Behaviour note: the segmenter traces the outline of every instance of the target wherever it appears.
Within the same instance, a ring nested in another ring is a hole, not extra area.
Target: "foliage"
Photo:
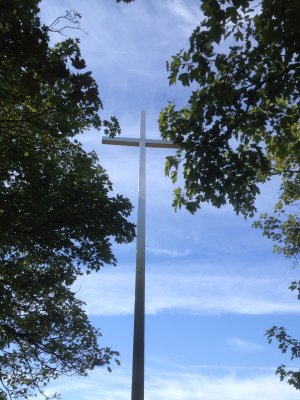
[[[283,253],[287,257],[298,258],[300,246],[300,226],[299,211],[300,189],[300,126],[299,121],[300,99],[300,2],[296,0],[263,0],[259,2],[246,0],[201,0],[203,19],[190,36],[188,48],[175,55],[167,65],[170,85],[180,82],[184,86],[191,87],[191,93],[187,105],[178,109],[172,102],[161,112],[159,121],[162,137],[173,141],[179,148],[175,156],[167,157],[166,172],[175,184],[179,173],[183,175],[184,187],[175,188],[173,206],[178,207],[185,206],[192,214],[201,207],[201,203],[208,202],[217,207],[230,203],[237,214],[252,216],[256,213],[255,201],[260,192],[260,185],[279,175],[281,181],[279,198],[275,206],[274,215],[263,214],[254,225],[262,229],[264,235],[276,242],[275,251]],[[282,333],[281,327],[268,331],[269,340],[273,337],[280,341],[280,348],[290,348],[290,338]],[[278,372],[282,378],[288,377],[290,383],[300,390],[299,372],[287,372],[281,367]],[[298,357],[299,352],[292,352],[293,357]]]
[[[274,339],[277,339],[279,349],[285,354],[289,350],[291,354],[291,360],[295,359],[300,358],[300,341],[293,338],[286,333],[286,328],[274,326],[268,330],[267,330],[266,334],[268,342],[271,344]],[[282,364],[277,368],[276,372],[280,377],[280,381],[286,379],[289,384],[293,386],[297,389],[300,389],[300,371],[293,370],[287,370],[286,365]],[[300,281],[293,281],[289,289],[293,291],[296,290],[298,291],[298,300],[300,300]]]
[[[99,270],[102,265],[116,263],[111,247],[111,239],[124,244],[134,238],[134,226],[127,220],[132,208],[130,202],[121,196],[111,196],[112,185],[94,153],[87,153],[75,137],[89,128],[99,129],[103,124],[107,133],[119,131],[117,120],[101,121],[98,112],[102,105],[99,97],[97,85],[80,54],[79,41],[67,38],[51,47],[49,43],[49,31],[61,32],[60,23],[78,24],[79,14],[72,12],[66,14],[65,19],[59,18],[49,27],[42,25],[38,16],[40,0],[12,0],[8,2],[1,0],[0,47],[0,216],[0,296],[1,308],[0,331],[0,399],[25,399],[37,390],[41,392],[47,383],[63,374],[68,375],[76,374],[84,375],[96,366],[110,364],[111,360],[117,353],[108,348],[100,348],[98,341],[101,332],[92,327],[83,308],[83,303],[76,298],[71,286],[79,275]]]
[[[183,159],[184,190],[176,190],[174,204],[177,208],[183,205],[193,213],[204,202],[210,201],[214,206],[220,207],[228,201],[232,204],[236,212],[248,216],[255,212],[255,199],[259,192],[259,184],[265,182],[274,174],[282,174],[288,179],[298,172],[300,148],[299,134],[299,87],[300,59],[299,52],[300,34],[297,21],[300,14],[300,3],[296,0],[281,1],[283,0],[263,1],[259,4],[245,0],[203,0],[201,7],[205,17],[201,23],[192,33],[188,50],[179,51],[168,65],[170,85],[179,80],[185,87],[190,85],[193,89],[187,105],[178,111],[173,104],[169,104],[160,115],[160,127],[162,136],[173,141],[180,146],[176,156],[167,158],[166,172],[175,178]]]
[[[297,204],[293,207],[295,213],[286,211],[281,200],[275,205],[274,215],[269,215],[266,213],[260,215],[260,220],[254,222],[254,226],[263,230],[263,235],[267,237],[275,242],[274,249],[275,252],[284,254],[285,257],[294,259],[294,265],[297,265],[300,252],[300,222]]]

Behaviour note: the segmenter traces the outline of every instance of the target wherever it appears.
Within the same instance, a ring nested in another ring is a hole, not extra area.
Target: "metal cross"
[[[140,132],[140,138],[118,138],[102,137],[102,143],[107,144],[129,146],[135,146],[140,148],[138,188],[138,206],[137,229],[136,267],[135,288],[134,323],[133,354],[132,379],[132,385],[131,400],[144,400],[144,354],[145,332],[145,207],[146,185],[146,147],[165,148],[178,148],[173,142],[153,139],[146,139],[146,114],[143,110],[141,113]]]

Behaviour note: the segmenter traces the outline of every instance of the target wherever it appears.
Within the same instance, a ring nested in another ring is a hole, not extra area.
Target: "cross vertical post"
[[[140,148],[139,167],[138,200],[137,234],[136,263],[135,292],[134,319],[133,355],[132,374],[132,385],[131,400],[144,400],[144,374],[145,320],[145,215],[146,179],[146,155],[145,142],[146,116],[144,111],[141,112],[140,133]]]
[[[140,148],[138,187],[138,206],[137,229],[136,268],[135,289],[134,323],[133,352],[132,383],[131,400],[144,400],[144,368],[145,338],[145,225],[146,191],[146,147],[167,148],[178,148],[173,142],[153,139],[146,139],[146,114],[144,110],[141,112],[140,133],[140,138],[125,138],[119,137],[115,138],[105,137],[102,138],[102,143],[107,144],[129,146],[135,146]]]

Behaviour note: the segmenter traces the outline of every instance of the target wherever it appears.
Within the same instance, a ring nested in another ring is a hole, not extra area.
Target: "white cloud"
[[[168,0],[166,3],[170,13],[179,18],[180,21],[184,22],[186,29],[187,34],[190,34],[193,28],[199,23],[201,14],[200,11],[199,2],[190,1],[188,2],[181,0]]]
[[[274,374],[257,371],[254,372],[249,370],[249,377],[242,377],[238,375],[238,369],[218,375],[208,373],[190,372],[179,372],[172,370],[168,372],[165,370],[151,370],[146,368],[145,393],[145,400],[217,400],[221,399],[226,400],[280,400],[284,399],[289,400],[295,400],[299,398],[299,393],[285,382],[281,382]],[[105,371],[99,370],[92,374],[90,378],[82,379],[66,379],[54,385],[51,393],[55,391],[62,392],[63,398],[68,396],[74,400],[93,400],[97,398],[101,398],[101,400],[126,400],[130,398],[130,369],[122,367],[114,370],[112,374],[108,375]]]
[[[163,255],[173,257],[184,257],[190,254],[190,251],[187,249],[186,248],[179,250],[168,248],[164,248],[160,246],[154,241],[153,241],[146,247],[146,251],[149,253],[156,255]]]
[[[215,315],[225,313],[256,315],[278,313],[300,313],[299,305],[294,297],[287,289],[288,283],[282,279],[272,278],[247,277],[241,276],[210,275],[205,272],[205,268],[198,267],[198,272],[187,267],[184,275],[176,272],[176,267],[171,268],[166,264],[149,265],[146,277],[146,312],[153,315],[162,312],[167,311]],[[75,285],[75,290],[80,288],[77,295],[87,303],[87,312],[91,315],[128,315],[133,313],[134,283],[134,276],[133,265],[129,268],[123,267],[126,272],[121,272],[119,268],[115,269],[104,269],[102,273],[89,275]],[[156,267],[161,273],[154,272]]]
[[[133,313],[134,275],[127,273],[128,274],[121,273],[117,274],[113,271],[107,273],[103,270],[101,274],[92,274],[80,278],[74,286],[74,288],[79,298],[87,303],[86,309],[89,315],[124,315]]]
[[[158,247],[147,247],[147,251],[156,255],[167,255],[173,257],[182,257],[186,256],[190,253],[189,250],[185,250],[181,251],[166,249]]]
[[[228,400],[251,400],[255,399],[260,400],[282,400],[283,398],[291,400],[298,398],[298,393],[294,390],[293,392],[288,386],[281,383],[271,375],[267,375],[251,378],[238,378],[232,375],[221,377],[209,377],[204,375],[190,374],[179,374],[176,376],[170,376],[157,377],[151,381],[150,392],[146,399],[175,400],[215,400],[219,399]]]
[[[265,348],[265,346],[245,340],[241,338],[235,337],[231,337],[226,340],[227,345],[228,344],[233,348],[245,351],[249,351],[249,352],[261,350]]]

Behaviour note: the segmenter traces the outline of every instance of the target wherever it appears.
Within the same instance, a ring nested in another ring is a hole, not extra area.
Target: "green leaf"
[[[87,152],[76,138],[90,129],[99,130],[102,124],[98,114],[102,104],[99,98],[97,85],[91,73],[85,71],[85,63],[81,58],[78,40],[59,36],[63,41],[54,45],[50,42],[49,29],[40,24],[38,1],[12,0],[10,6],[1,9],[0,35],[10,46],[4,46],[0,60],[1,107],[2,117],[0,123],[1,133],[0,137],[1,159],[0,178],[3,189],[0,194],[0,280],[2,314],[1,329],[1,382],[0,397],[21,400],[33,398],[36,393],[43,395],[46,384],[64,375],[77,375],[86,376],[95,366],[108,366],[119,354],[109,348],[101,348],[101,333],[91,325],[85,310],[84,303],[77,298],[72,285],[84,273],[96,272],[105,264],[115,264],[116,260],[112,250],[112,242],[125,243],[132,241],[135,235],[135,227],[128,219],[133,207],[128,199],[112,193],[112,185],[94,152]],[[113,117],[103,123],[106,130],[114,135],[120,133],[118,121]],[[67,14],[61,20],[68,25],[75,23],[79,16],[75,11]]]
[[[184,73],[180,74],[178,78],[181,82],[183,86],[189,86],[190,82],[189,78],[189,74],[187,73]]]

